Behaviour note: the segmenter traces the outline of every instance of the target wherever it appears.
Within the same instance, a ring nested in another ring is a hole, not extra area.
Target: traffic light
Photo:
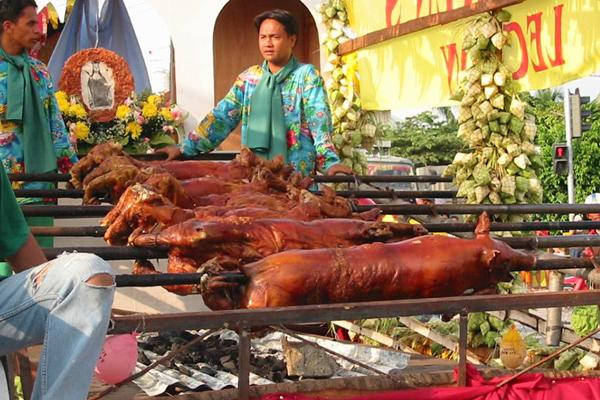
[[[591,111],[585,110],[582,109],[582,106],[590,102],[590,97],[586,96],[582,97],[579,93],[579,89],[576,89],[575,94],[569,94],[569,98],[571,105],[572,134],[572,138],[577,138],[581,137],[583,133],[591,129],[591,125],[589,124],[587,120],[591,115]]]
[[[553,144],[553,163],[554,173],[561,175],[568,175],[568,148],[567,144],[563,143]]]

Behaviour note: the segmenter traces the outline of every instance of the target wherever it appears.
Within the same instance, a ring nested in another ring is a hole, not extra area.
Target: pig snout
[[[496,257],[492,261],[491,265],[507,270],[507,272],[512,271],[526,271],[531,269],[535,265],[536,259],[534,255],[526,253],[522,251],[513,249],[505,243],[494,239],[494,244],[493,248],[496,253]]]

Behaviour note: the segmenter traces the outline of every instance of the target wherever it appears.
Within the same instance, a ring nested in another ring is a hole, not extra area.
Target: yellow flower
[[[67,114],[71,116],[74,116],[79,119],[84,119],[87,117],[87,113],[83,105],[76,103],[70,105]]]
[[[126,131],[131,137],[134,140],[139,138],[142,130],[142,128],[138,123],[134,122],[129,122],[126,127]]]
[[[124,105],[119,105],[116,112],[116,117],[119,119],[124,120],[128,118],[131,114],[131,110],[128,106],[123,104]]]
[[[69,108],[69,99],[67,95],[64,91],[59,91],[55,93],[55,97],[59,107],[59,110],[63,113],[67,113]]]
[[[161,101],[162,100],[160,95],[153,95],[155,94],[148,96],[147,101],[147,103],[152,104],[156,106],[158,106]]]
[[[156,105],[152,103],[148,102],[143,104],[142,113],[143,117],[148,118],[152,118],[158,115],[158,109]]]
[[[60,112],[64,114],[68,114],[69,109],[70,105],[68,101],[66,101],[66,102],[61,99],[58,99],[57,101]]]
[[[162,107],[160,111],[160,115],[167,121],[173,121],[174,119],[170,109],[166,107]]]
[[[78,140],[84,140],[88,138],[89,137],[90,129],[88,125],[83,122],[75,122],[74,133]]]
[[[67,94],[63,91],[58,91],[55,93],[55,97],[58,102],[64,102],[68,103],[69,99]]]

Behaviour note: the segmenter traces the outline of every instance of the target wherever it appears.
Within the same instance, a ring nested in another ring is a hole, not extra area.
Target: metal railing
[[[136,330],[143,324],[145,331],[153,332],[221,328],[237,330],[239,335],[239,375],[238,398],[247,400],[250,396],[249,376],[250,370],[250,343],[249,334],[252,328],[288,324],[328,322],[338,320],[356,320],[370,318],[387,318],[428,314],[460,315],[460,324],[458,350],[459,355],[458,366],[459,373],[458,382],[463,387],[466,383],[467,329],[468,313],[475,312],[571,306],[597,304],[600,290],[552,293],[530,293],[526,294],[436,298],[355,303],[328,304],[264,309],[148,315],[131,315],[114,318],[114,326],[110,333],[128,333]]]
[[[456,205],[452,204],[436,205],[420,205],[408,204],[394,205],[378,204],[376,205],[354,205],[354,211],[361,212],[368,211],[374,208],[380,209],[383,214],[398,215],[476,215],[486,212],[490,214],[578,214],[600,213],[600,204],[537,204],[531,205],[527,204],[511,205]],[[86,206],[24,205],[20,207],[26,216],[51,216],[61,218],[94,217],[103,217],[112,209],[113,205]]]

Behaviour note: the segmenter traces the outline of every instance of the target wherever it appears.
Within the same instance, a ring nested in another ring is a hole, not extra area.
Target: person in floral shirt
[[[42,104],[42,110],[49,128],[54,153],[56,157],[56,169],[62,173],[67,173],[77,158],[64,123],[55,98],[52,80],[46,67],[43,63],[29,56],[27,52],[39,39],[41,35],[37,26],[28,26],[23,16],[24,9],[28,7],[37,7],[35,1],[13,1],[13,7],[5,6],[0,15],[2,26],[1,39],[0,43],[5,54],[0,56],[0,157],[6,171],[10,173],[18,173],[29,172],[24,159],[24,125],[28,123],[24,118],[22,121],[8,120],[7,116],[9,97],[9,72],[10,64],[6,59],[5,55],[16,55],[23,59],[29,68],[31,76],[31,82]],[[48,189],[54,187],[51,182],[26,182],[22,183],[14,182],[12,188],[35,189]],[[19,198],[19,203],[36,203],[41,199]],[[22,6],[16,19],[10,14],[16,12],[17,6]]]
[[[191,156],[213,150],[242,122],[242,144],[265,158],[281,155],[301,174],[308,175],[317,171],[331,175],[338,173],[352,174],[351,168],[342,165],[331,141],[332,122],[323,80],[313,65],[300,63],[292,56],[298,33],[298,24],[289,12],[282,10],[271,10],[258,15],[254,21],[258,32],[259,48],[265,60],[262,65],[253,66],[241,73],[224,99],[201,121],[196,130],[188,134],[179,147],[172,146],[158,151],[167,153],[169,159],[178,158],[182,155]]]
[[[40,33],[37,23],[37,4],[32,0],[0,1],[0,152],[0,159],[7,173],[48,172],[60,171],[65,174],[78,159],[69,138],[55,98],[52,80],[44,64],[28,55],[27,51],[32,48],[40,38]],[[51,189],[55,185],[50,182],[13,182],[13,189]],[[28,218],[29,225],[51,225],[53,221],[50,217]],[[19,204],[31,204],[52,201],[36,198],[18,198]],[[37,238],[43,247],[50,247],[54,244],[51,237]]]

